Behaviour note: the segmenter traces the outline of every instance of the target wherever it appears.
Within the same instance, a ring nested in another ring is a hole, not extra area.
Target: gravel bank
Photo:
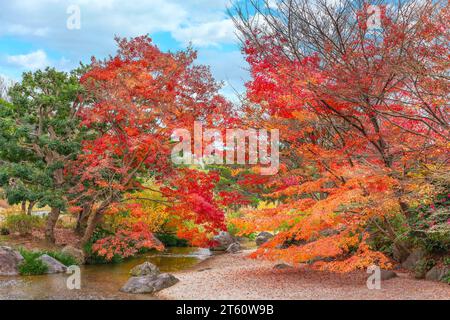
[[[392,299],[437,299],[450,300],[450,286],[446,284],[413,279],[409,274],[401,274],[396,278],[382,282],[380,290],[368,290],[366,284],[366,274],[362,272],[342,275],[313,271],[301,266],[294,269],[273,270],[274,262],[256,261],[246,258],[248,251],[234,255],[225,254],[213,257],[196,266],[195,269],[174,274],[182,281],[176,285],[158,293],[158,297],[162,299],[188,299],[201,300],[222,299],[226,300],[235,299],[239,300],[254,299],[308,300],[313,299],[363,299],[367,300]]]

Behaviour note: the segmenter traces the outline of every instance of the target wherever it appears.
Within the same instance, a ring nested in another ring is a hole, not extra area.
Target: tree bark
[[[60,209],[58,208],[52,208],[51,211],[48,216],[47,219],[45,230],[45,236],[46,240],[52,243],[55,243],[55,239],[54,230],[58,219],[60,214]]]
[[[87,243],[88,243],[92,236],[94,232],[96,226],[98,222],[98,219],[100,215],[97,211],[91,211],[91,212],[88,219],[86,228],[83,236],[81,240],[81,245],[83,246]]]
[[[83,210],[79,213],[76,226],[75,231],[77,234],[82,236],[83,235],[87,225],[87,220],[91,211],[91,206],[89,205],[84,205],[83,208]]]
[[[23,214],[26,214],[27,210],[26,212],[26,201],[22,201],[21,205],[21,209]]]
[[[35,203],[35,201],[30,201],[29,205],[28,206],[27,213],[28,215],[32,215],[32,211],[34,207]]]

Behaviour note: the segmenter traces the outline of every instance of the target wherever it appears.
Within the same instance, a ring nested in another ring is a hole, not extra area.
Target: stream
[[[133,267],[142,263],[148,261],[158,266],[162,272],[175,272],[189,269],[212,255],[209,249],[193,248],[168,248],[165,252],[144,254],[117,264],[95,265],[89,265],[81,266],[81,290],[69,290],[66,284],[69,274],[60,274],[36,276],[27,276],[5,277],[0,276],[0,300],[6,300],[35,299],[44,300],[48,299],[81,300],[140,299],[156,299],[154,296],[141,294],[137,295],[122,293],[118,290],[127,282],[130,276],[129,272]]]

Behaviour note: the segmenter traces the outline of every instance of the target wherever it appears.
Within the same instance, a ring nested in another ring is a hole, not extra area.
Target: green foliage
[[[411,210],[411,217],[409,222],[413,229],[409,235],[411,240],[414,244],[423,247],[428,252],[432,254],[438,254],[450,252],[450,226],[448,222],[450,219],[450,198],[447,191],[446,192],[437,196],[432,205],[422,205]]]
[[[249,235],[248,234],[248,239],[252,240],[252,241],[256,240],[258,233],[254,232],[256,233],[253,233]]]
[[[38,259],[43,253],[39,251],[30,251],[20,247],[19,251],[25,260],[19,265],[19,273],[22,275],[40,275],[44,274],[48,271],[48,267],[42,261]]]
[[[450,266],[450,257],[444,257],[443,261],[444,265],[449,266]]]
[[[9,229],[7,227],[3,226],[1,226],[0,229],[0,235],[9,235],[10,233]]]
[[[164,245],[166,247],[186,247],[189,245],[187,240],[178,238],[176,235],[167,233],[163,234],[159,233],[161,234],[155,234],[156,238],[161,241]]]
[[[376,251],[380,251],[389,256],[393,257],[393,252],[394,248],[392,240],[389,236],[382,232],[380,230],[377,226],[379,226],[385,230],[387,229],[385,222],[380,219],[376,219],[373,223],[369,225],[370,239],[369,237],[368,242],[371,248]],[[409,231],[409,226],[408,228],[407,222],[404,216],[400,214],[394,216],[389,219],[389,223],[399,237],[398,236],[397,240],[403,243],[410,241],[407,236]]]
[[[76,101],[83,88],[79,84],[79,71],[69,74],[48,68],[47,69],[24,73],[21,82],[11,87],[8,93],[11,102],[0,101],[0,163],[0,185],[4,190],[7,199],[10,204],[18,204],[24,201],[34,201],[40,208],[47,205],[53,208],[66,209],[65,195],[68,187],[62,170],[67,161],[75,158],[81,149],[82,133],[79,128],[79,120],[76,115]]]
[[[12,233],[18,233],[23,236],[31,234],[34,229],[41,227],[43,223],[43,219],[37,216],[32,216],[24,214],[13,214],[7,216],[4,225],[4,227]]]
[[[19,273],[22,275],[39,275],[47,273],[48,268],[42,261],[37,258],[45,254],[57,260],[66,266],[78,265],[76,259],[71,256],[58,251],[36,250],[31,251],[24,248],[19,248],[19,251],[25,260],[20,264],[19,269]]]
[[[449,271],[445,277],[444,275],[444,279],[443,277],[442,282],[449,284],[450,284],[450,273]]]
[[[78,263],[76,259],[72,256],[58,251],[44,251],[46,252],[42,252],[42,254],[46,254],[62,263],[63,264],[68,267],[74,265],[78,265]]]

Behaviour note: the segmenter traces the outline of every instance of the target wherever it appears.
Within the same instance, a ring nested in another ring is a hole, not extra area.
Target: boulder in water
[[[128,281],[120,290],[121,292],[137,294],[154,293],[174,285],[180,281],[171,274],[163,273],[164,274],[135,277],[131,277]]]

